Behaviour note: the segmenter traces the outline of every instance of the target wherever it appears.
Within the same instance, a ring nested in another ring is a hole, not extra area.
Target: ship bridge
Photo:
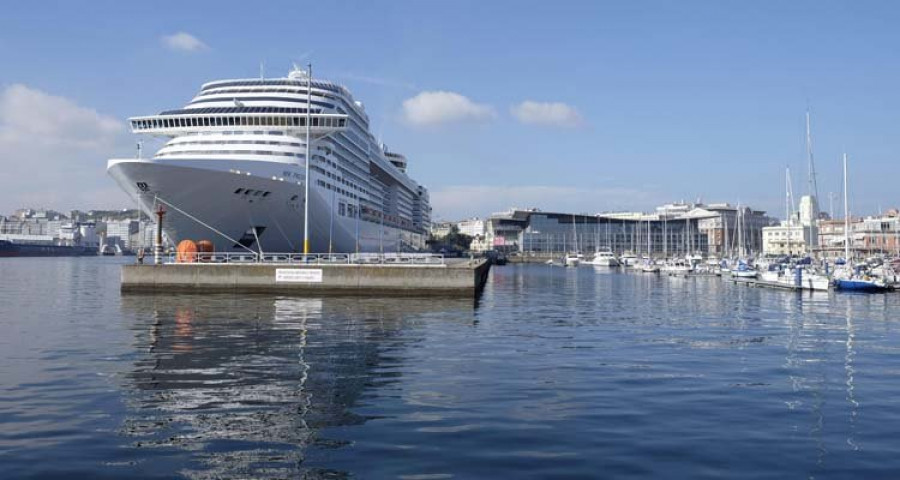
[[[258,130],[262,127],[281,130],[290,135],[306,135],[307,115],[310,123],[310,133],[314,138],[328,135],[346,129],[347,114],[325,113],[307,113],[306,109],[277,107],[217,107],[200,109],[186,109],[164,112],[158,115],[134,117],[129,119],[133,133],[163,136],[176,136],[199,131],[211,132],[240,130],[251,131]]]
[[[223,80],[204,84],[198,94],[186,105],[180,109],[164,111],[156,115],[129,118],[133,133],[166,136],[176,136],[196,132],[242,131],[278,130],[290,135],[305,136],[308,122],[311,136],[320,137],[347,129],[351,121],[348,109],[359,115],[361,107],[355,105],[346,89],[328,82],[314,81],[308,77],[307,72],[294,69],[287,78],[271,79]]]

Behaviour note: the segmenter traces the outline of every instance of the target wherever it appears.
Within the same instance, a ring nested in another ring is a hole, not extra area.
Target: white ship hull
[[[732,270],[731,273],[732,277],[741,278],[755,278],[759,275],[757,270]]]
[[[782,284],[788,286],[798,287],[805,290],[826,291],[830,289],[831,281],[827,276],[804,271],[801,275],[799,284],[796,277],[796,272],[792,271],[784,272],[768,271],[762,273],[760,278],[764,281]]]
[[[617,260],[613,258],[594,258],[590,263],[594,266],[611,267],[616,267],[620,265]]]
[[[255,176],[206,168],[195,168],[152,161],[136,160],[110,160],[107,171],[125,191],[138,200],[141,210],[153,219],[156,202],[163,203],[166,209],[163,226],[167,238],[172,244],[186,239],[212,241],[217,251],[303,252],[303,184],[276,176],[279,172],[264,172],[261,165],[255,167]],[[424,249],[424,235],[354,217],[339,214],[328,190],[313,185],[310,189],[310,252],[392,252]],[[241,191],[270,192],[265,196],[235,192]]]
[[[676,276],[680,275],[682,276],[686,276],[690,275],[693,271],[691,267],[684,265],[665,265],[661,270],[666,273],[670,275]]]

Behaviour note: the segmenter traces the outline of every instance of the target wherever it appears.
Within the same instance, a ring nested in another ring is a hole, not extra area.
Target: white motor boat
[[[757,270],[751,267],[741,260],[736,267],[731,272],[732,277],[741,278],[757,278],[759,274]]]
[[[682,259],[677,259],[669,263],[668,263],[662,267],[662,272],[663,272],[669,275],[679,275],[686,276],[692,272],[693,268],[690,263]]]
[[[660,273],[660,266],[652,261],[648,260],[643,263],[639,267],[642,272],[647,273]]]
[[[615,267],[619,266],[619,261],[611,251],[598,251],[594,256],[590,263],[590,264],[594,266]]]
[[[570,267],[577,267],[584,259],[583,255],[579,253],[570,253],[565,256],[564,261],[565,266]]]
[[[803,290],[820,291],[826,291],[830,289],[832,283],[830,277],[802,268],[796,267],[794,268],[765,271],[760,273],[760,279],[766,282],[782,284],[782,285],[798,287]],[[733,270],[732,275],[737,272]]]
[[[635,267],[638,265],[639,261],[638,257],[632,253],[626,251],[620,258],[619,260],[622,265],[626,267]]]
[[[766,282],[778,282],[781,276],[781,272],[776,270],[772,270],[770,271],[765,271],[760,273],[760,279]]]

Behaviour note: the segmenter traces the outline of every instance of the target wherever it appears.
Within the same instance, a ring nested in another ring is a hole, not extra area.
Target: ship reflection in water
[[[137,329],[135,349],[143,353],[127,378],[131,416],[124,423],[122,431],[138,449],[158,449],[164,458],[166,449],[188,450],[192,454],[179,473],[195,478],[276,477],[315,473],[302,468],[309,445],[323,451],[343,444],[320,435],[321,428],[363,424],[368,419],[352,412],[368,385],[388,386],[401,380],[393,367],[402,360],[402,350],[416,337],[402,330],[407,318],[438,309],[444,321],[474,323],[474,309],[472,299],[307,298],[263,296],[123,296],[123,308],[146,322]],[[172,452],[173,461],[183,457]]]

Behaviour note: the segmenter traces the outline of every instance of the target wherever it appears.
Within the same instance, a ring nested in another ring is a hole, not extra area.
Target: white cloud
[[[173,50],[188,52],[193,53],[208,50],[209,48],[206,44],[194,36],[185,32],[179,32],[171,35],[166,35],[162,37],[162,41],[165,46]]]
[[[116,119],[77,105],[72,101],[62,97],[50,95],[20,84],[16,84],[6,88],[0,95],[0,142],[5,145],[16,143],[35,142],[79,149],[95,149],[108,145],[115,136],[124,130],[123,124]]]
[[[511,107],[510,112],[519,122],[527,124],[556,126],[565,127],[577,127],[584,123],[583,119],[575,107],[559,102],[539,102],[527,100]]]
[[[437,188],[431,192],[431,202],[434,209],[434,218],[448,220],[466,218],[474,215],[483,216],[515,207],[522,208],[539,208],[544,211],[557,212],[577,212],[596,213],[602,211],[615,211],[639,209],[662,203],[664,198],[653,188],[598,187],[594,188],[561,186],[526,185],[520,186],[487,185],[459,185]]]
[[[18,83],[0,90],[0,183],[0,215],[21,207],[43,207],[60,209],[113,207],[128,206],[127,196],[112,189],[114,182],[105,173],[106,158],[118,153],[129,152],[133,143],[127,134],[124,124],[115,118],[77,104],[66,98],[52,95]]]
[[[492,107],[476,103],[461,94],[447,91],[425,91],[403,102],[403,117],[408,123],[418,126],[428,126],[472,120],[480,121],[493,118],[497,115]]]

